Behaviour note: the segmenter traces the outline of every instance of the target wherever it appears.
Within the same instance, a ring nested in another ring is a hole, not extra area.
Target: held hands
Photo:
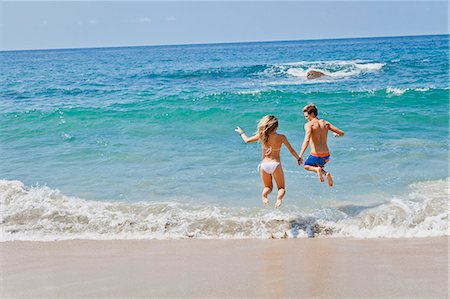
[[[340,135],[336,133],[333,132],[333,135],[336,139],[336,137],[340,137]]]
[[[297,160],[299,166],[301,166],[303,164],[303,160],[302,157],[298,157],[300,158]]]
[[[244,132],[238,125],[235,129],[236,132],[240,135],[242,135]]]

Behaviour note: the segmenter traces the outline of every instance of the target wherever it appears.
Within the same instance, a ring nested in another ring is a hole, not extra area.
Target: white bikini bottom
[[[274,162],[261,162],[259,165],[260,168],[265,172],[269,174],[273,174],[276,169],[280,163],[281,162],[277,162],[273,161]]]

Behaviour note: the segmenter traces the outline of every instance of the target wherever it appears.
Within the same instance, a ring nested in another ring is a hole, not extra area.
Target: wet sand
[[[247,297],[270,298],[448,298],[449,293],[448,258],[448,237],[415,239],[370,239],[366,240],[342,239],[238,240],[154,240],[96,241],[80,240],[49,242],[0,242],[1,254],[0,270],[1,276],[1,298],[190,298],[197,297],[212,298],[225,297],[238,298]]]

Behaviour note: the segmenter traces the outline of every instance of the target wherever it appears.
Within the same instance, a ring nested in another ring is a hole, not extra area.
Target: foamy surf
[[[363,73],[378,72],[387,64],[383,63],[379,63],[357,60],[352,61],[304,61],[289,63],[271,65],[261,73],[265,76],[280,78],[291,79],[292,83],[306,83],[326,81],[357,76]],[[318,71],[324,73],[326,76],[311,81],[306,78],[308,71]],[[282,84],[287,84],[284,80]]]
[[[449,203],[448,199],[449,191],[449,180],[444,180],[425,182],[421,182],[410,185],[411,192],[404,198],[395,198],[390,201],[375,208],[365,210],[356,217],[343,220],[336,223],[330,223],[336,236],[349,236],[361,238],[365,238],[388,237],[392,238],[407,237],[433,237],[437,236],[450,235],[448,224]]]
[[[279,211],[261,208],[239,208],[204,206],[194,206],[174,202],[158,203],[132,203],[95,201],[66,196],[59,191],[48,187],[28,187],[19,181],[0,180],[0,215],[1,241],[24,240],[44,241],[74,239],[182,239],[186,238],[209,239],[247,239],[324,237],[391,238],[443,236],[449,235],[448,222],[448,193],[449,179],[443,180],[417,183],[410,186],[410,192],[403,198],[394,198],[389,201],[366,207],[356,206],[325,207],[311,211],[287,205]]]

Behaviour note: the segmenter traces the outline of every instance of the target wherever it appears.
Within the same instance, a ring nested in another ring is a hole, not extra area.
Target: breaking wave
[[[0,180],[0,225],[2,241],[21,240],[103,239],[175,239],[192,238],[205,239],[286,238],[317,237],[346,237],[369,238],[383,237],[390,238],[440,236],[449,235],[448,224],[448,193],[449,179],[436,181],[414,183],[410,187],[410,193],[403,198],[394,198],[389,201],[370,205],[349,204],[307,211],[293,206],[278,211],[258,208],[195,206],[172,202],[160,203],[132,203],[95,201],[66,196],[59,191],[45,186],[26,187],[21,181]]]
[[[265,69],[262,73],[268,77],[292,79],[291,81],[299,83],[335,80],[336,79],[340,79],[357,76],[364,73],[379,72],[385,65],[385,63],[378,63],[355,60],[353,61],[304,61],[289,63],[272,65]],[[322,72],[326,76],[313,80],[308,80],[306,77],[308,72],[313,70]],[[285,84],[288,82],[283,82],[281,83]]]

